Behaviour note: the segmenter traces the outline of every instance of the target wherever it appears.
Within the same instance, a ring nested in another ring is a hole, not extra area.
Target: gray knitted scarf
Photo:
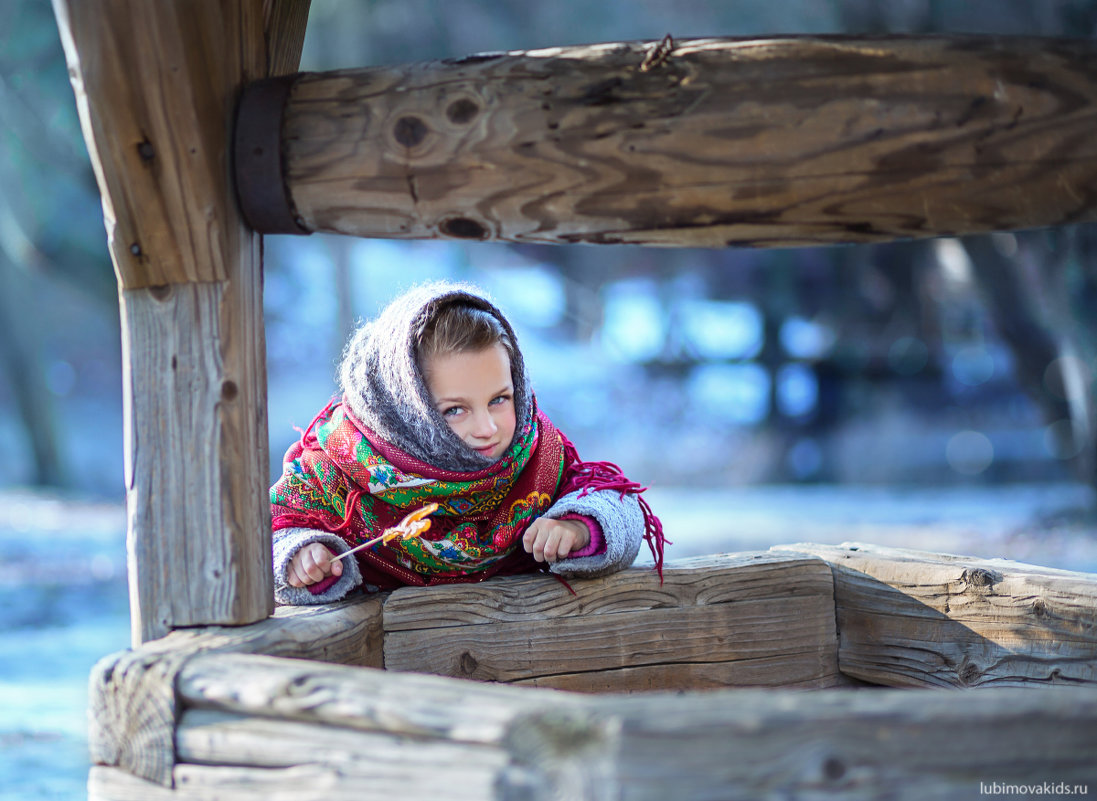
[[[339,376],[344,402],[361,422],[388,442],[412,456],[437,468],[461,472],[483,470],[494,462],[467,445],[455,434],[435,407],[416,355],[415,339],[439,310],[452,303],[467,304],[484,310],[497,318],[514,343],[515,354],[511,366],[515,394],[516,436],[523,430],[532,413],[532,394],[514,331],[502,313],[481,290],[471,285],[439,282],[417,286],[392,301],[376,319],[363,325],[352,336],[343,354]]]

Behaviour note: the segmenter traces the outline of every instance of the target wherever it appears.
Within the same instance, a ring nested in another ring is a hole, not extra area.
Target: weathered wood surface
[[[444,677],[313,663],[242,654],[212,654],[193,657],[178,674],[177,691],[186,706],[330,725],[363,731],[381,731],[405,737],[440,739],[489,745],[501,743],[509,725],[518,715],[548,706],[567,706],[582,703],[583,696],[550,690],[454,680]]]
[[[185,283],[225,281],[237,277],[241,259],[250,260],[257,243],[238,215],[228,160],[233,111],[242,83],[297,69],[309,0],[124,0],[53,0],[90,158],[102,193],[109,246],[121,288],[128,289]]]
[[[285,167],[290,213],[304,229],[377,237],[447,238],[552,243],[625,243],[677,246],[792,246],[957,234],[1058,224],[1097,218],[1097,43],[1085,40],[967,37],[827,37],[692,40],[676,42],[665,59],[644,70],[658,43],[617,43],[473,56],[458,60],[304,75],[295,81],[282,119]],[[239,128],[278,126],[279,119],[243,119]]]
[[[244,624],[265,618],[273,608],[268,503],[263,499],[268,477],[265,346],[262,317],[261,242],[237,212],[228,149],[236,100],[243,83],[297,68],[309,0],[53,0],[86,141],[101,193],[108,241],[122,296],[129,559],[134,645],[164,635],[173,627],[203,624]]]
[[[508,757],[501,745],[489,746],[442,740],[426,740],[394,736],[381,732],[356,731],[327,725],[241,715],[209,710],[189,710],[183,714],[177,733],[177,751],[179,762],[210,765],[233,765],[266,768],[291,768],[302,765],[326,766],[347,789],[357,788],[360,800],[404,798],[409,786],[424,797],[478,801],[491,797],[498,774],[506,767]]]
[[[89,685],[89,749],[92,764],[119,766],[131,774],[164,784],[170,783],[174,757],[174,733],[179,711],[175,689],[176,676],[189,659],[201,653],[254,653],[346,664],[380,667],[382,658],[381,602],[379,598],[362,599],[324,607],[280,607],[272,618],[249,626],[230,628],[214,627],[178,631],[142,647],[104,657],[93,669]]]
[[[525,799],[610,799],[695,801],[734,798],[949,799],[964,801],[981,797],[980,782],[1089,784],[1097,778],[1097,690],[1090,688],[994,688],[976,694],[955,690],[832,690],[794,694],[749,690],[675,696],[655,695],[592,699],[588,708],[548,710],[521,718],[507,732],[516,767],[526,768],[534,780]]]
[[[165,634],[174,627],[210,623],[238,623],[265,617],[272,607],[269,505],[256,483],[267,474],[266,419],[262,389],[265,379],[261,335],[255,352],[253,337],[243,337],[233,321],[221,317],[227,283],[209,282],[122,291],[124,396],[127,422],[125,454],[132,637],[134,645]],[[250,375],[241,382],[225,364],[226,356]],[[260,295],[247,297],[250,321],[261,306]]]
[[[650,568],[634,568],[603,578],[572,582],[574,594],[550,576],[513,577],[488,583],[395,590],[385,603],[385,666],[391,670],[417,671],[457,677],[593,691],[710,688],[714,686],[833,686],[842,680],[837,669],[831,570],[822,560],[763,553],[712,556],[667,563],[663,584]]]
[[[989,560],[851,543],[838,546],[803,544],[780,546],[777,551],[811,553],[829,561],[834,567],[839,639],[839,666],[845,674],[870,682],[894,686],[944,686],[977,687],[992,685],[1097,684],[1097,575],[1050,569],[1003,560]]]
[[[372,792],[362,764],[391,781],[405,781],[400,798],[437,798],[438,782],[463,764],[475,766],[464,775],[479,788],[493,788],[480,797],[506,799],[683,799],[791,797],[965,799],[980,796],[980,783],[1085,782],[1097,780],[1093,733],[1097,728],[1097,687],[990,688],[975,694],[956,690],[825,690],[806,694],[743,689],[702,694],[657,693],[629,696],[590,696],[246,655],[197,656],[184,667],[177,686],[188,709],[181,718],[175,799],[198,798],[203,791],[228,799],[288,798],[290,790],[314,789],[337,799]],[[99,774],[105,798],[123,798],[126,779]],[[406,773],[400,754],[419,748],[418,770]],[[440,765],[422,756],[436,752],[454,757]],[[480,771],[496,770],[490,782]]]

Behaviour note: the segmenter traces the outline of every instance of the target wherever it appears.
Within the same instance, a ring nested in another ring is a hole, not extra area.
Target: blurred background
[[[335,391],[335,367],[349,331],[411,283],[438,277],[473,281],[491,292],[515,322],[541,404],[588,458],[613,460],[646,485],[674,543],[667,556],[768,547],[779,542],[861,540],[1097,571],[1097,225],[872,246],[787,250],[669,250],[361,240],[322,235],[266,238],[266,313],[272,477],[288,444]],[[52,10],[48,0],[0,1],[0,522],[0,631],[23,640],[0,658],[0,797],[84,797],[84,680],[95,658],[127,646],[120,338],[116,285],[107,253],[98,192],[83,142]],[[1097,0],[610,0],[594,5],[576,0],[313,0],[301,69],[320,70],[459,56],[475,52],[603,41],[803,33],[978,33],[1095,37]]]

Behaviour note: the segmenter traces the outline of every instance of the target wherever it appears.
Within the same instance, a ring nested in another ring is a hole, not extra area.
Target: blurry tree
[[[966,238],[965,243],[977,281],[1000,334],[1013,352],[1018,380],[1036,402],[1048,423],[1053,452],[1072,463],[1079,478],[1097,486],[1097,226],[1089,225],[1042,231]]]
[[[98,191],[82,140],[56,24],[50,4],[39,0],[11,0],[0,4],[0,163],[0,280],[0,374],[25,431],[33,464],[32,479],[36,484],[71,485],[59,447],[54,405],[43,374],[43,343],[56,320],[48,287],[56,282],[76,287],[105,313],[117,317],[117,298],[114,277],[107,254]]]

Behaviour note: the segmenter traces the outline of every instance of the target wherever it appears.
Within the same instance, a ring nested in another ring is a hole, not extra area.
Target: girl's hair
[[[424,365],[429,358],[457,353],[481,351],[498,343],[503,345],[513,365],[515,354],[514,342],[498,319],[488,311],[463,303],[451,303],[444,306],[433,314],[416,337],[416,351],[420,365]]]

